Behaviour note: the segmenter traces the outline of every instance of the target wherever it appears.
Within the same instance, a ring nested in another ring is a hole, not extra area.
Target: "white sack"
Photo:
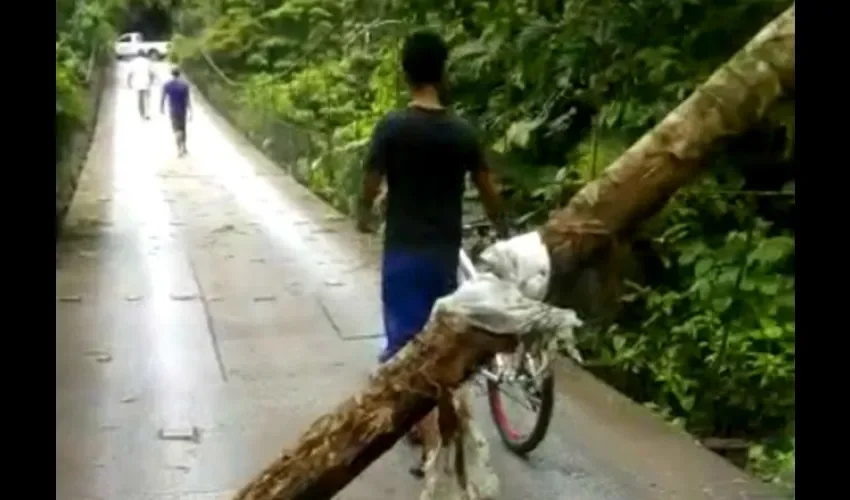
[[[490,463],[490,449],[486,439],[471,418],[462,424],[460,432],[455,441],[441,444],[429,453],[424,467],[425,477],[425,488],[419,500],[496,500],[499,490],[499,479]],[[466,484],[462,484],[458,474],[456,446],[460,443],[466,475]],[[468,391],[460,388],[454,397],[468,398]]]
[[[438,316],[447,320],[460,332],[469,325],[495,334],[518,335],[525,345],[547,346],[554,342],[562,344],[573,358],[582,361],[575,345],[574,328],[583,325],[573,310],[554,307],[541,302],[546,295],[551,269],[548,253],[536,231],[493,244],[482,253],[479,268],[470,273],[471,278],[464,281],[454,293],[438,300],[431,311],[431,320]],[[428,454],[425,469],[426,486],[419,500],[494,500],[498,495],[499,482],[490,462],[490,452],[486,440],[470,418],[462,426],[456,439],[448,443],[442,443]],[[463,446],[463,461],[467,476],[467,484],[462,484],[458,476],[456,446]],[[460,388],[454,397],[466,397],[466,390]],[[470,264],[468,260],[460,264]]]
[[[533,231],[507,240],[499,241],[484,250],[480,257],[479,269],[484,272],[491,272],[502,279],[515,283],[521,292],[529,298],[537,300],[543,300],[548,290],[551,268],[550,258],[547,250],[541,239],[540,232]]]
[[[438,300],[432,311],[432,318],[436,315],[448,317],[461,329],[468,325],[496,334],[519,335],[522,341],[529,344],[557,342],[567,349],[570,355],[582,361],[575,346],[574,328],[579,327],[583,324],[573,310],[551,306],[525,296],[514,283],[501,279],[490,273],[482,273],[463,283],[454,293]]]

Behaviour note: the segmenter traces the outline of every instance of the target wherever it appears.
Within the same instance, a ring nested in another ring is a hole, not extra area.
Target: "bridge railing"
[[[56,203],[55,210],[55,236],[59,234],[64,219],[74,195],[87,153],[91,145],[104,92],[109,81],[112,64],[112,55],[108,48],[95,46],[86,61],[83,77],[84,91],[84,116],[63,144],[57,144],[55,172]]]
[[[201,52],[200,56],[181,63],[192,84],[202,93],[208,102],[252,143],[277,163],[300,182],[306,182],[309,177],[308,167],[322,151],[319,145],[320,138],[317,132],[308,130],[283,120],[269,108],[257,109],[239,101],[238,83],[223,73],[206,53]]]

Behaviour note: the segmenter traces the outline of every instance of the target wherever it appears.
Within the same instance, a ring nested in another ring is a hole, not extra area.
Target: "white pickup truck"
[[[122,34],[118,37],[115,43],[114,48],[116,56],[119,59],[136,56],[140,51],[153,60],[162,60],[167,56],[170,48],[170,42],[155,42],[145,41],[142,34],[138,32],[130,32]]]

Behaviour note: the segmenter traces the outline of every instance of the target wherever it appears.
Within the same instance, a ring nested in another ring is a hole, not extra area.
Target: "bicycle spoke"
[[[506,395],[510,399],[518,404],[524,408],[529,410],[533,412],[537,412],[540,406],[540,402],[539,398],[533,398],[537,400],[532,402],[532,398],[528,394],[524,394],[526,402],[520,400],[520,398],[508,393],[504,389],[504,385],[500,385],[499,388],[500,393]],[[526,404],[527,401],[528,407]]]

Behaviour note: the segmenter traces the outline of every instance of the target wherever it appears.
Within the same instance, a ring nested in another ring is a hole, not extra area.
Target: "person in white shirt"
[[[127,84],[129,88],[137,92],[139,112],[143,119],[149,120],[148,105],[150,95],[150,91],[155,77],[152,65],[150,61],[141,50],[130,64],[127,80]]]

